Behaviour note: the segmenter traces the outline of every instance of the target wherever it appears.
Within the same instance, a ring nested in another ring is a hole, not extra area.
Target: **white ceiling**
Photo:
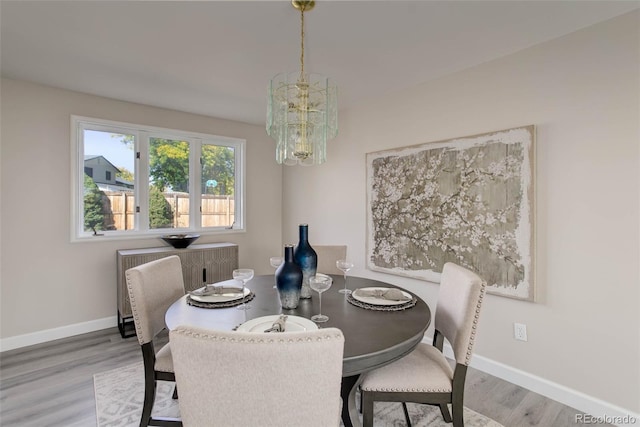
[[[112,98],[256,124],[264,124],[267,83],[278,72],[299,70],[300,40],[300,15],[287,1],[1,1],[1,71],[4,76]],[[306,34],[305,69],[332,77],[338,83],[340,108],[345,108],[378,96],[413,86],[506,55],[638,8],[639,1],[320,1],[314,10],[305,14]]]

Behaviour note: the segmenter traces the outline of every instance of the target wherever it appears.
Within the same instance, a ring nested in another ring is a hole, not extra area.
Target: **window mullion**
[[[150,134],[144,131],[140,131],[136,140],[136,152],[140,153],[136,161],[136,165],[137,169],[135,175],[136,201],[136,205],[139,209],[135,216],[136,220],[136,229],[143,231],[149,231],[149,225],[149,154]]]
[[[234,190],[235,198],[235,220],[233,225],[232,223],[232,228],[239,229],[245,229],[245,225],[244,221],[245,217],[245,189],[246,191],[244,175],[245,177],[245,168],[246,164],[245,155],[246,143],[243,141],[238,143],[236,150],[237,154],[235,160],[235,175],[239,178],[235,180],[235,186]]]
[[[194,138],[191,143],[190,158],[190,167],[189,165],[190,175],[189,179],[190,185],[190,206],[192,207],[190,210],[190,222],[189,227],[192,229],[197,229],[201,228],[201,213],[202,186],[201,171],[202,167],[201,163],[202,153],[202,140],[199,138]]]

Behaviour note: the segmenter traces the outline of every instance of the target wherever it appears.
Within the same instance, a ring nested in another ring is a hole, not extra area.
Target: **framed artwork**
[[[487,282],[487,291],[493,294],[525,300],[534,300],[534,161],[535,126],[531,125],[488,133],[367,154],[367,267],[372,270],[439,282],[443,264],[453,262],[475,271]]]

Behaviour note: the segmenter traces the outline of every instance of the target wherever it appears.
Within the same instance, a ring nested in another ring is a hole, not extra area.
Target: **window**
[[[225,232],[244,229],[244,159],[245,141],[240,139],[72,116],[72,149],[74,170],[72,175],[73,207],[72,240],[119,238],[190,232]]]

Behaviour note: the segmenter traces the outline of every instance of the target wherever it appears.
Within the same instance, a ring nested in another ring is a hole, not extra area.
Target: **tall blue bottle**
[[[294,261],[294,249],[293,245],[285,245],[284,250],[284,261],[277,269],[275,273],[276,285],[281,303],[282,309],[292,309],[297,308],[299,301],[303,278],[302,272],[300,268]]]
[[[311,289],[309,285],[309,278],[315,276],[317,269],[317,254],[308,242],[308,224],[299,224],[299,242],[294,251],[294,259],[296,263],[300,268],[303,274],[303,280],[300,298],[305,299],[311,298]]]

